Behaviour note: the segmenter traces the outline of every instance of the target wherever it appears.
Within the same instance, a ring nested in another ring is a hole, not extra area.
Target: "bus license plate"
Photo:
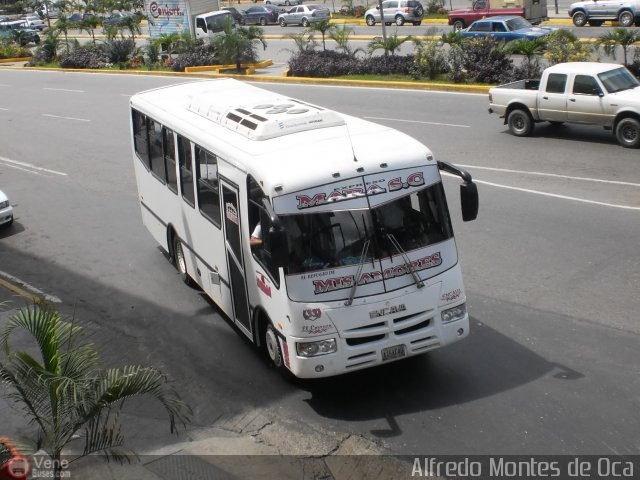
[[[381,351],[382,355],[382,361],[386,361],[401,358],[406,356],[405,344],[400,344],[402,345],[398,345],[386,348]]]

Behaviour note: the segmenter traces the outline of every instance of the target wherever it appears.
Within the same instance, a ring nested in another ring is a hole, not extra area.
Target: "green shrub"
[[[89,45],[84,45],[76,48],[68,54],[63,56],[60,62],[60,68],[96,69],[104,67],[108,62],[108,57],[103,48],[99,46]]]
[[[174,71],[184,71],[186,67],[197,66],[214,65],[219,63],[214,46],[210,44],[204,44],[203,43],[196,45],[193,49],[180,54],[169,62],[170,68]]]

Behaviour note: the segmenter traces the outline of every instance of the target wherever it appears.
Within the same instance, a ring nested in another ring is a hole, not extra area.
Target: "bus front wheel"
[[[193,281],[189,275],[187,268],[186,260],[183,248],[182,243],[178,237],[174,236],[173,254],[174,258],[174,262],[177,269],[184,283],[188,285],[192,285]]]
[[[264,333],[264,342],[267,353],[270,359],[277,368],[282,368],[284,365],[283,355],[278,336],[273,326],[270,321]]]

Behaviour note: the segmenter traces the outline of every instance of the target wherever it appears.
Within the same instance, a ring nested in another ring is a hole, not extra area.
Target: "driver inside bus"
[[[260,222],[258,222],[250,236],[250,245],[252,249],[254,248],[261,247],[263,243],[262,236],[262,231]]]

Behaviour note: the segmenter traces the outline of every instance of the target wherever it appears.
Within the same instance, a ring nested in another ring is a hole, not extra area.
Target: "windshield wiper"
[[[370,244],[370,240],[366,240],[363,246],[363,249],[361,255],[357,272],[347,300],[345,303],[345,306],[349,306],[352,304],[357,288],[360,277],[364,264],[367,252]]]
[[[393,234],[387,234],[387,237],[390,242],[396,249],[401,255],[415,282],[418,288],[424,287],[424,282],[420,279],[412,265],[410,260],[405,250],[401,246]]]

